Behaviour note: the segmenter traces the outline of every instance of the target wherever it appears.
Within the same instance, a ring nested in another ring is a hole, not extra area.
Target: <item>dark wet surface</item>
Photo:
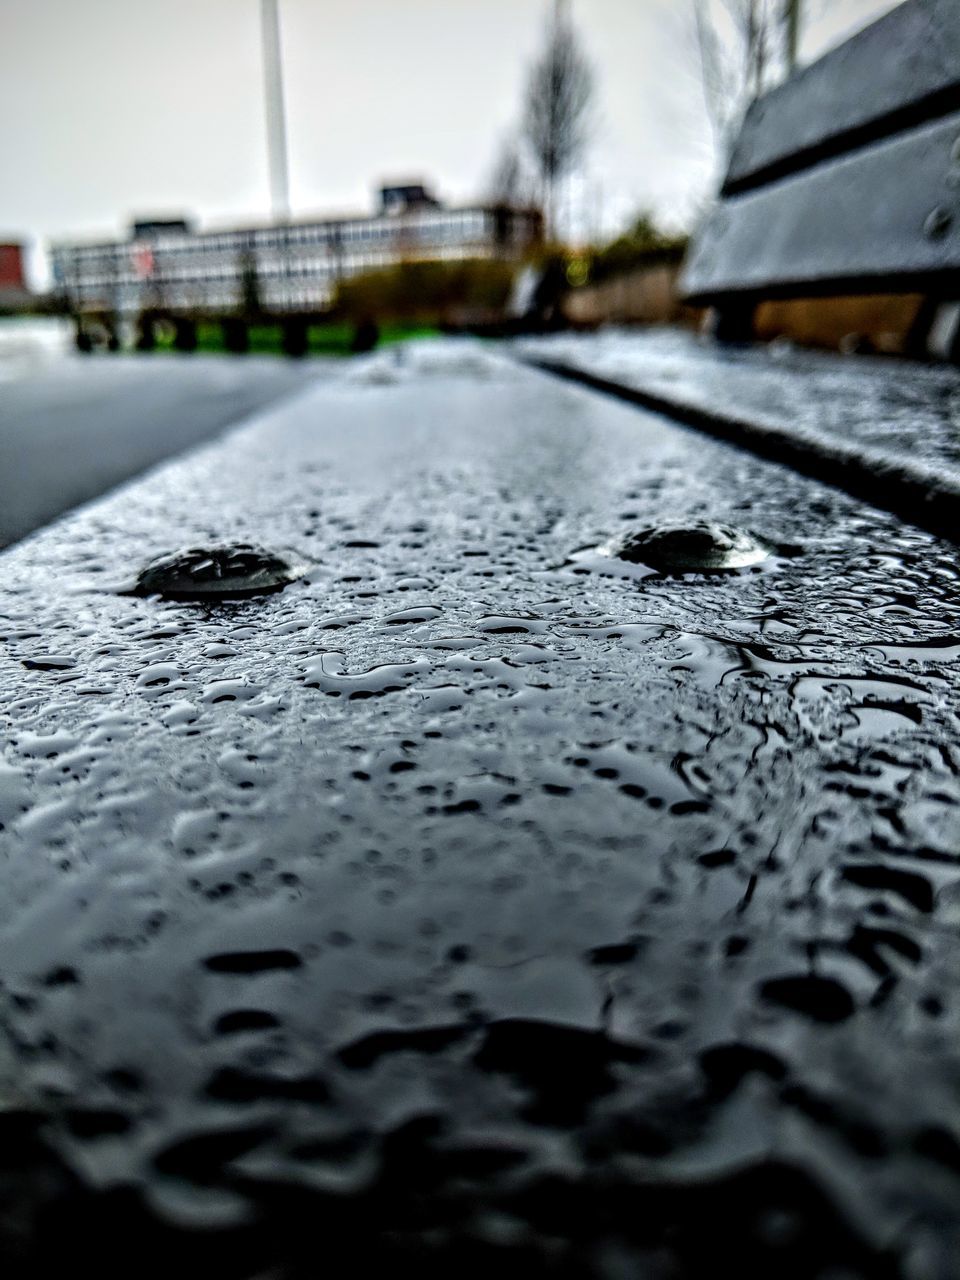
[[[608,329],[592,335],[578,334],[520,340],[516,349],[544,358],[570,361],[599,374],[709,412],[742,415],[762,423],[807,432],[846,444],[853,442],[899,462],[930,467],[960,483],[960,372],[954,367],[864,356],[844,357],[773,344],[748,348],[720,347],[683,330]]]
[[[13,1276],[43,1274],[82,1255],[102,1273],[232,1277],[350,1275],[406,1262],[420,1275],[635,1276],[877,1277],[941,1280],[960,1275],[960,1042],[958,1038],[960,577],[954,548],[832,490],[623,405],[454,345],[356,362],[343,378],[3,556],[3,749],[0,774],[0,1230]],[[207,607],[117,594],[129,566],[178,548],[255,541],[314,566],[280,594]],[[568,560],[639,527],[714,520],[797,552],[732,572],[634,578]]]
[[[81,503],[90,500],[154,464],[205,441],[232,425],[328,373],[328,366],[319,360],[304,364],[268,357],[245,357],[242,361],[220,356],[137,355],[82,357],[63,354],[12,371],[8,381],[0,342],[0,546],[7,546]]]

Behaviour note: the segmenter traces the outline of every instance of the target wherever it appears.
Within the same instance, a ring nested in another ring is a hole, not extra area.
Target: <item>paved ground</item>
[[[827,486],[634,408],[503,362],[467,344],[377,355],[195,456],[174,462],[3,555],[0,662],[0,1203],[8,1276],[60,1275],[81,1254],[101,1276],[200,1274],[219,1280],[385,1274],[407,1267],[420,1277],[702,1280],[722,1269],[748,1280],[956,1280],[960,1275],[960,1009],[958,1005],[960,600],[956,548]],[[146,559],[179,546],[255,540],[308,568],[282,593],[230,604],[185,605],[121,594]],[[766,541],[770,559],[733,573],[664,575],[586,549],[652,524],[722,519]]]
[[[66,511],[93,498],[157,462],[193,446],[321,375],[326,366],[314,361],[302,364],[266,357],[237,359],[197,356],[68,357],[18,360],[12,376],[0,380],[0,546],[11,543]]]

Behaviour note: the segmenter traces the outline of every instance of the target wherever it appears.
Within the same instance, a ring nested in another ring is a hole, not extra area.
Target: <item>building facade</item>
[[[16,290],[25,291],[27,287],[25,277],[23,247],[19,242],[0,243],[0,290]]]
[[[196,233],[176,222],[141,223],[127,241],[92,244],[58,244],[52,248],[54,287],[76,313],[100,311],[129,316],[148,309],[173,312],[220,314],[256,308],[275,315],[322,312],[331,305],[339,280],[403,261],[520,258],[541,239],[542,218],[538,210],[488,205],[448,208],[421,200],[407,203],[393,199],[381,200],[381,212],[377,216],[292,222],[252,228]]]
[[[26,278],[24,259],[24,246],[18,242],[0,242],[0,310],[16,311],[25,307],[31,302],[32,296]]]

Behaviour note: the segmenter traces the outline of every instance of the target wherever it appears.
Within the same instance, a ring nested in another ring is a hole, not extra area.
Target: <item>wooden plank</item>
[[[751,192],[728,199],[715,208],[697,238],[680,283],[685,300],[696,303],[740,296],[802,296],[825,293],[948,289],[960,271],[960,191],[951,185],[952,153],[960,136],[960,112],[925,128]]]
[[[960,7],[955,0],[909,0],[751,105],[732,156],[723,191],[730,194],[752,186],[960,108]]]
[[[518,348],[528,362],[559,376],[670,417],[839,488],[954,542],[960,542],[956,514],[960,506],[960,448],[950,408],[960,388],[956,369],[865,358],[855,359],[797,350],[773,356],[760,346],[741,351],[731,358],[718,360],[714,349],[689,333],[644,330],[604,335],[535,337],[521,340]]]
[[[419,1277],[708,1276],[715,1241],[737,1277],[781,1275],[788,1247],[794,1276],[953,1276],[960,1251],[960,1178],[951,1157],[960,1051],[956,989],[959,607],[951,549],[833,490],[650,415],[509,365],[475,345],[449,343],[380,354],[4,553],[0,594],[0,1136],[0,1252],[8,1278],[65,1275],[81,1252],[104,1280],[200,1275],[216,1280],[318,1276],[318,1255],[349,1257],[357,1276],[412,1268]],[[178,548],[253,539],[307,569],[281,593],[194,604],[121,593],[145,561]],[[743,572],[670,576],[601,554],[568,562],[574,550],[694,516],[743,525],[778,552]],[[923,1247],[927,1272],[900,1267]]]

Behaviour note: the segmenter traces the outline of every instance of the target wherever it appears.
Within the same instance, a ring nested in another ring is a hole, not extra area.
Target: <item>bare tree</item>
[[[589,118],[594,92],[594,74],[582,51],[566,10],[564,0],[555,0],[545,48],[540,58],[531,69],[527,85],[522,131],[542,184],[545,221],[549,233],[554,231],[556,189],[559,182],[571,172],[584,152],[588,140]]]
[[[800,16],[800,0],[693,0],[704,92],[708,112],[722,151],[727,152],[749,102],[777,83],[795,68]]]
[[[490,178],[488,189],[489,198],[498,205],[514,206],[524,204],[529,191],[528,176],[520,149],[516,141],[510,138],[503,143],[497,157]]]

